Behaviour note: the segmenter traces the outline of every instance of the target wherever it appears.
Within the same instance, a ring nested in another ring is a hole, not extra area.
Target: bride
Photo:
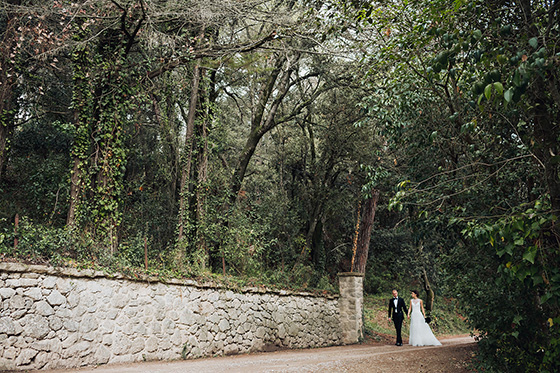
[[[422,300],[418,298],[418,291],[412,291],[411,296],[410,307],[408,311],[408,317],[410,320],[410,325],[409,344],[415,346],[437,345],[438,346],[442,344],[436,339],[430,327],[425,321],[425,314]]]

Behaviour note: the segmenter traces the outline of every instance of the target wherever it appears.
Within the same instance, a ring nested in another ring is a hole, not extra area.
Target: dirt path
[[[194,360],[166,362],[150,362],[120,365],[109,365],[71,370],[72,372],[113,373],[137,373],[141,372],[160,373],[206,373],[225,372],[230,373],[281,372],[352,372],[356,373],[375,372],[445,372],[462,373],[469,372],[467,365],[476,348],[474,340],[467,336],[441,338],[442,346],[411,347],[407,345],[400,347],[389,344],[375,344],[342,346],[314,349],[290,350]],[[52,372],[69,372],[69,370],[48,371]]]

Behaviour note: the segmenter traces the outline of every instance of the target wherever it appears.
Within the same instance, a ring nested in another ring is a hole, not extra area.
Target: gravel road
[[[107,365],[69,370],[61,370],[41,371],[45,373],[79,372],[104,373],[209,373],[222,372],[231,373],[282,372],[352,372],[356,373],[375,372],[430,372],[463,373],[468,372],[468,362],[477,349],[473,338],[466,336],[440,338],[442,346],[415,347],[406,345],[399,347],[386,343],[341,346],[313,349],[291,350],[191,360],[164,362],[159,361],[117,365]]]

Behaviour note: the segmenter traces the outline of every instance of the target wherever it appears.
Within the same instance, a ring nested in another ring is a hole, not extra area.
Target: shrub
[[[0,253],[5,255],[35,262],[51,262],[54,264],[60,261],[63,256],[72,256],[74,244],[72,237],[72,232],[66,228],[58,228],[34,224],[28,217],[21,217],[16,231],[14,223],[11,226],[4,224],[4,231],[1,235],[0,244]],[[2,222],[5,223],[5,218]]]

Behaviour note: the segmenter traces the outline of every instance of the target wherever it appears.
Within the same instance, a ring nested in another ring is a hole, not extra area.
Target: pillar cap
[[[354,272],[343,272],[336,274],[340,277],[364,277],[365,275],[364,273]]]

